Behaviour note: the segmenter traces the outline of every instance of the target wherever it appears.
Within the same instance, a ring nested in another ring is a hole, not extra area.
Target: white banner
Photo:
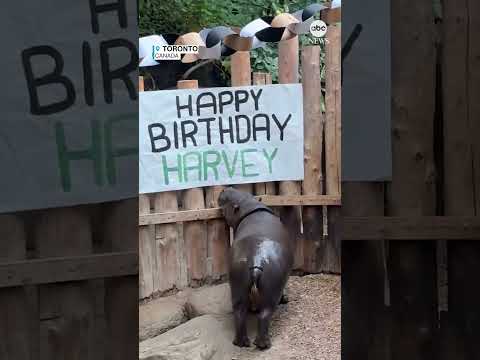
[[[139,153],[140,151],[139,180],[140,193],[150,193],[207,186],[303,179],[303,111],[302,88],[300,84],[276,85],[160,91],[153,91],[140,93]]]

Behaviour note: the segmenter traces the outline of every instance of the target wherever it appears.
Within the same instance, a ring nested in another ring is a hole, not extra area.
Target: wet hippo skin
[[[250,305],[251,293],[255,291],[255,297],[258,322],[257,336],[254,342],[258,348],[265,349],[271,346],[268,330],[272,316],[282,298],[283,291],[293,264],[294,242],[289,236],[288,231],[277,216],[267,207],[258,201],[250,194],[231,188],[227,188],[219,195],[219,203],[222,208],[226,223],[234,229],[234,241],[230,250],[229,275],[236,334],[233,343],[241,347],[250,346],[246,328],[246,319]]]

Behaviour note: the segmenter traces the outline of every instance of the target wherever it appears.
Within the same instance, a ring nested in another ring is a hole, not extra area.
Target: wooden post
[[[33,334],[29,334],[30,330],[30,322],[34,321],[38,323],[38,313],[36,313],[34,320],[30,318],[32,312],[29,308],[29,303],[24,287],[10,288],[0,289],[0,332],[0,358],[7,359],[30,360],[35,354],[33,350],[33,342],[39,339]],[[3,214],[0,217],[0,263],[5,262],[12,262],[26,259],[26,234],[25,227],[22,220],[17,215]]]
[[[250,52],[246,51],[239,51],[231,56],[231,86],[247,86],[251,85],[251,73]],[[253,192],[253,188],[252,184],[239,184],[234,187],[240,190],[251,193]]]
[[[478,60],[480,49],[476,40],[468,35],[480,29],[478,12],[480,7],[473,2],[463,2],[459,4],[449,0],[444,1],[442,68],[443,139],[444,175],[444,211],[446,216],[479,216],[480,150],[477,139],[480,129],[479,121],[480,111],[478,99],[480,72],[471,64]],[[477,305],[480,301],[480,289],[471,285],[477,282],[476,278],[479,271],[480,241],[449,241],[447,246],[448,280],[448,312],[441,312],[441,327],[442,337],[439,342],[441,344],[440,359],[445,360],[452,358],[467,359],[478,357],[477,345],[478,333],[474,330],[479,328],[480,311]]]
[[[324,118],[321,107],[322,97],[321,89],[320,62],[320,46],[309,46],[302,49],[302,74],[304,113],[304,168],[303,195],[321,195],[323,190],[322,161],[323,132],[324,122]],[[302,242],[297,243],[297,249],[303,250],[304,270],[308,272],[316,272],[317,268],[316,256],[318,244],[322,243],[323,233],[322,208],[313,206],[303,208],[304,238]]]
[[[326,92],[325,101],[326,113],[325,136],[325,147],[326,151],[325,155],[326,163],[326,193],[329,195],[340,195],[340,127],[341,105],[340,101],[341,93],[341,52],[340,27],[336,25],[329,26],[327,34],[326,57]]]
[[[393,1],[391,5],[392,21],[392,129],[393,177],[387,188],[387,216],[421,216],[436,215],[436,180],[433,149],[436,74],[435,27],[431,3],[416,2],[407,9],[401,1]],[[389,272],[391,287],[392,339],[392,354],[402,354],[402,358],[413,360],[436,359],[434,341],[438,326],[436,282],[436,254],[434,241],[390,241]]]
[[[157,288],[158,291],[159,287],[154,285],[155,274],[158,274],[156,270],[155,247],[154,227],[150,225],[139,227],[139,242],[138,246],[139,252],[139,298],[142,299],[152,295]],[[151,206],[149,196],[145,194],[140,194],[138,203],[139,209],[139,215],[145,215],[150,213]],[[139,77],[139,91],[144,91],[144,81],[143,77]]]
[[[224,220],[222,219],[214,219],[207,222],[208,246],[208,254],[211,264],[209,276],[214,280],[225,279],[228,272],[228,254],[230,235],[229,229]],[[208,208],[218,207],[218,197],[224,186],[214,186],[206,188],[206,204]]]
[[[264,195],[266,194],[271,195],[275,195],[275,182],[269,182],[265,183],[254,183],[254,191],[255,195]],[[271,74],[260,72],[254,72],[252,76],[253,81],[253,85],[262,85],[271,84],[272,80],[271,78]]]
[[[341,148],[341,39],[340,26],[336,25],[328,26],[325,64],[326,70],[326,86],[325,107],[326,111],[325,136],[325,149],[326,195],[341,195],[341,158],[340,154]],[[341,238],[334,232],[329,232],[327,240],[321,242],[322,245],[319,252],[319,271],[323,271],[339,273],[341,270]],[[340,208],[330,207],[326,209],[330,228],[336,228],[335,223],[339,221],[340,213]]]
[[[105,314],[107,326],[107,359],[125,360],[138,358],[138,329],[131,324],[138,324],[138,304],[139,282],[138,276],[125,276],[121,277],[106,279],[105,284]],[[105,219],[102,234],[105,241],[110,244],[112,252],[131,251],[139,251],[138,241],[137,243],[138,225],[137,215],[139,207],[139,199],[135,198],[104,204],[103,208]]]
[[[299,77],[299,62],[298,58],[299,54],[299,40],[297,35],[294,38],[280,42],[278,46],[278,53],[279,83],[285,84],[292,83],[298,83]],[[297,247],[294,264],[294,269],[299,269],[303,270],[304,262],[302,251],[301,241],[301,207],[285,207],[281,209],[281,216],[286,222],[291,234],[295,239]],[[301,187],[299,182],[291,181],[283,181],[279,183],[279,195],[301,195]]]
[[[189,285],[194,286],[199,285],[206,278],[207,272],[207,230],[205,221],[193,221],[184,223],[184,242],[187,254],[189,281]],[[203,188],[194,188],[183,191],[183,206],[185,210],[205,209],[205,201],[203,192]],[[177,82],[177,89],[191,89],[198,88],[198,80],[185,80]]]
[[[179,263],[178,233],[176,223],[168,224],[156,225],[155,234],[155,257],[157,261],[155,276],[158,282],[158,290],[163,291],[171,289],[177,285],[179,289],[187,284],[181,285],[180,272],[181,261]],[[156,213],[165,212],[171,212],[178,211],[177,196],[175,191],[161,192],[154,195],[154,210]]]
[[[39,360],[70,358],[77,359],[92,359],[92,352],[95,342],[95,309],[94,298],[90,291],[89,281],[76,281],[78,282],[40,285],[39,292],[40,345]],[[45,258],[88,255],[92,253],[92,231],[89,216],[79,207],[70,207],[44,210],[38,216],[34,231],[34,238],[37,258]]]

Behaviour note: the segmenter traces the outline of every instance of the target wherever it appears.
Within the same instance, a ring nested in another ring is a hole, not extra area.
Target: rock
[[[185,300],[180,297],[170,296],[171,297],[161,298],[140,306],[139,311],[139,339],[142,341],[154,337],[167,331],[187,321],[187,313],[185,304]]]
[[[195,318],[167,332],[153,338],[151,338],[140,343],[139,356],[139,360],[220,360],[231,359],[235,350],[232,341],[234,333],[233,318],[229,315],[205,315]]]
[[[232,313],[231,297],[229,283],[225,283],[220,285],[203,287],[203,288],[196,289],[189,294],[187,300],[190,317],[194,317],[209,314],[227,314]]]

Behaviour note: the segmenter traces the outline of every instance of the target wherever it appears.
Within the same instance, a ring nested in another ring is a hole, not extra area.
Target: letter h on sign
[[[125,0],[120,0],[114,3],[101,4],[97,4],[95,0],[89,0],[91,16],[92,31],[96,34],[100,33],[99,32],[99,27],[98,14],[103,12],[112,11],[117,11],[119,18],[119,24],[121,28],[125,28],[128,26],[127,19],[126,3]]]

